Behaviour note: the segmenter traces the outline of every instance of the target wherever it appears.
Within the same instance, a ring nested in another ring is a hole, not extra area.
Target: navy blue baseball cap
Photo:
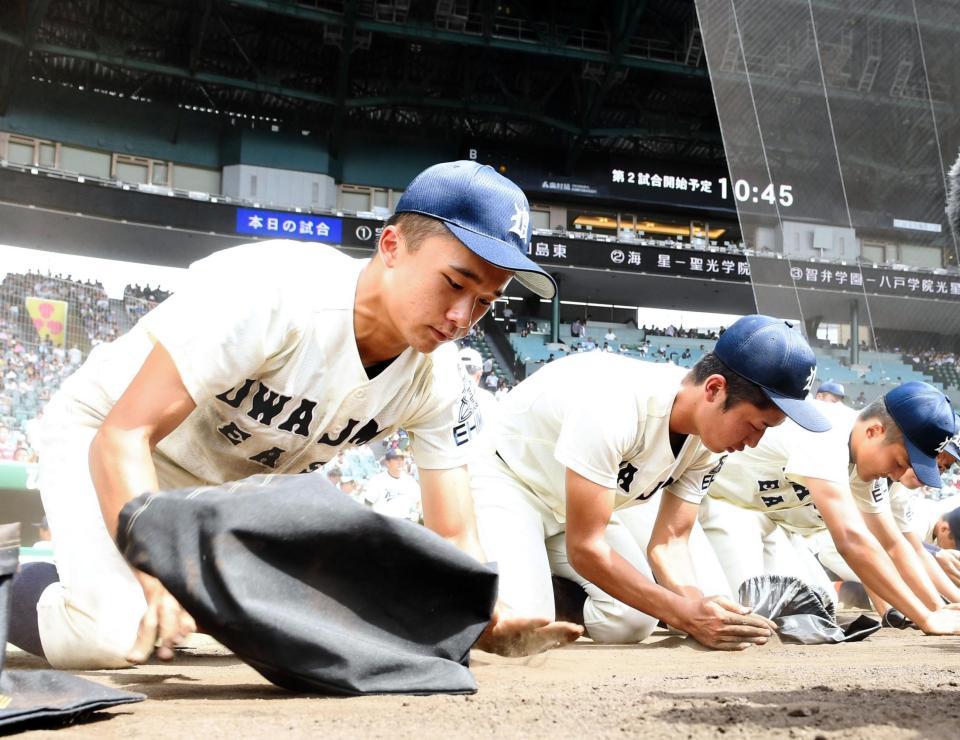
[[[845,390],[844,386],[840,383],[832,380],[828,380],[820,385],[816,393],[824,392],[829,393],[838,397],[842,398],[846,396]]]
[[[789,323],[767,316],[755,314],[743,317],[730,326],[715,344],[714,353],[728,368],[747,380],[759,386],[775,405],[800,426],[812,432],[826,432],[833,426],[806,397],[815,382],[816,368],[815,355],[800,333],[794,330]]]
[[[960,506],[943,515],[943,519],[947,522],[951,533],[955,541],[955,544],[960,545]]]
[[[557,290],[553,278],[527,256],[529,251],[529,208],[527,198],[519,187],[489,166],[466,160],[436,164],[421,172],[409,185],[397,205],[395,213],[412,212],[441,220],[456,237],[476,255],[495,266],[514,272],[516,280],[541,297],[553,298]]]
[[[960,461],[960,440],[957,439],[960,437],[960,415],[955,410],[954,414],[955,418],[955,426],[957,430],[957,435],[956,435],[948,441],[945,441],[941,446],[940,451],[946,452],[953,457],[955,461]],[[960,543],[960,539],[958,539],[958,543]]]
[[[897,386],[883,397],[888,412],[903,433],[905,446],[913,469],[922,484],[939,489],[942,483],[936,460],[939,453],[952,443],[956,444],[957,419],[949,401],[945,395],[929,384],[917,381],[911,381]]]

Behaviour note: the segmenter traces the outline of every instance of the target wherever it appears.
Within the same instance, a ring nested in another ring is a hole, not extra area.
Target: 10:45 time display
[[[785,208],[793,205],[794,201],[792,186],[783,184],[777,189],[773,183],[768,183],[762,190],[757,186],[752,186],[747,180],[739,179],[733,183],[733,195],[738,202],[751,202],[756,203],[763,201],[773,205],[778,203]],[[720,194],[723,199],[728,199],[730,190],[728,178],[719,178]]]

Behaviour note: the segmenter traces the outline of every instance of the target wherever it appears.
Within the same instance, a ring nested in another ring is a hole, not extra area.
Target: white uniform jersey
[[[343,447],[367,443],[394,434],[401,426],[409,433],[418,464],[425,468],[451,468],[465,463],[475,425],[473,383],[459,368],[454,345],[446,346],[426,356],[409,347],[371,380],[361,362],[354,333],[354,299],[359,276],[367,260],[356,260],[329,247],[275,239],[220,251],[190,266],[188,283],[115,342],[97,347],[82,368],[65,382],[54,404],[81,423],[99,426],[157,342],[167,350],[197,408],[157,446],[154,456],[161,478],[181,486],[191,478],[215,484],[263,472],[294,473],[317,471]]]
[[[727,456],[721,472],[712,483],[708,494],[747,509],[762,512],[787,529],[805,535],[823,530],[825,525],[813,502],[810,492],[803,483],[806,478],[816,478],[849,487],[860,510],[871,514],[889,508],[885,479],[873,481],[862,481],[850,461],[849,438],[858,414],[841,404],[811,401],[832,424],[832,429],[822,433],[809,432],[788,419],[776,427],[767,430],[757,446]]]
[[[915,510],[919,499],[923,496],[922,489],[912,490],[897,482],[893,482],[888,489],[891,511],[898,527],[901,532],[919,531],[915,528],[919,523],[920,517],[915,516]]]
[[[938,520],[944,515],[960,506],[960,496],[954,496],[938,500],[929,499],[924,495],[920,495],[913,502],[913,510],[912,521],[913,531],[917,532],[925,543],[934,544],[933,537],[933,530]],[[927,489],[919,489],[923,491]]]
[[[677,457],[672,452],[669,431],[670,412],[686,371],[674,366],[653,364],[606,353],[586,353],[567,357],[548,364],[516,387],[500,402],[498,423],[493,430],[497,452],[514,474],[553,511],[558,521],[565,522],[565,472],[567,468],[615,493],[615,509],[645,502],[661,489],[697,505],[719,468],[719,457],[705,448],[698,437],[688,435]]]
[[[392,477],[386,470],[372,477],[365,486],[364,493],[364,498],[376,512],[388,516],[416,521],[420,519],[420,487],[412,477],[404,472],[397,478]]]

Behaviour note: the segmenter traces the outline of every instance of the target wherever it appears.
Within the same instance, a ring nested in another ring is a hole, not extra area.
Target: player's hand
[[[765,644],[767,640],[776,630],[776,625],[770,620],[762,616],[751,613],[751,609],[721,596],[715,596],[691,601],[691,607],[684,616],[684,624],[676,625],[706,647],[723,650],[743,650],[755,644]]]
[[[583,634],[583,627],[569,622],[551,622],[545,618],[531,618],[513,617],[498,607],[494,612],[492,619],[476,643],[475,648],[488,652],[508,657],[525,656],[564,646],[574,641]]]
[[[960,587],[960,551],[948,549],[941,549],[933,555],[948,577],[954,584]]]
[[[147,604],[147,608],[139,626],[136,642],[125,658],[132,663],[145,663],[156,647],[157,657],[163,660],[170,660],[174,655],[173,648],[178,645],[190,634],[196,631],[196,625],[193,619],[167,591],[157,579],[142,572],[134,572],[143,589]]]
[[[927,618],[916,624],[925,634],[932,635],[956,635],[960,634],[960,610],[953,608],[941,608],[928,614]]]

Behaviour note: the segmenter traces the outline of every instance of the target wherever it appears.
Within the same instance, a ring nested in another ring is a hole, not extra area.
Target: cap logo
[[[946,437],[940,444],[937,448],[937,453],[940,453],[944,451],[948,445],[952,444],[960,446],[960,432],[956,435]]]
[[[511,217],[511,226],[508,233],[515,233],[526,243],[529,224],[529,211],[519,203],[515,203],[515,212]]]
[[[811,368],[805,384],[803,390],[809,393],[815,382],[817,368],[814,366]]]

